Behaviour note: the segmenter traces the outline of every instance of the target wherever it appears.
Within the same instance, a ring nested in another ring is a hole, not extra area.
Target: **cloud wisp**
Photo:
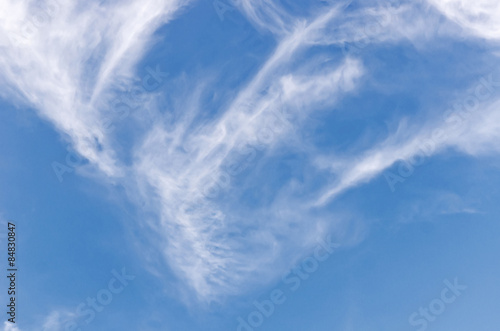
[[[212,300],[219,296],[240,293],[244,284],[271,277],[267,267],[279,260],[280,253],[297,244],[297,237],[291,233],[283,233],[287,222],[268,212],[266,221],[250,214],[244,221],[239,215],[242,211],[237,207],[229,208],[223,204],[224,197],[216,197],[212,192],[218,187],[230,191],[232,172],[244,171],[263,145],[270,151],[280,145],[300,127],[300,120],[290,122],[290,118],[300,119],[320,104],[333,103],[343,94],[355,89],[356,81],[363,75],[363,68],[359,61],[349,59],[320,72],[310,65],[296,67],[291,64],[302,52],[310,46],[309,41],[320,33],[327,23],[339,15],[340,9],[336,7],[306,23],[297,23],[292,32],[282,37],[275,50],[248,84],[240,91],[221,116],[193,131],[193,117],[178,121],[171,131],[159,124],[151,130],[135,153],[135,174],[144,196],[157,196],[161,212],[159,224],[153,224],[167,241],[164,251],[168,260],[180,277],[188,281],[201,300]],[[318,230],[313,221],[304,219],[300,225],[305,232]],[[198,110],[190,110],[187,117]],[[304,246],[314,243],[303,242]]]
[[[252,210],[239,199],[251,186],[271,180],[264,169],[281,152],[306,149],[296,138],[309,114],[331,108],[343,97],[358,89],[367,73],[361,57],[343,56],[340,49],[344,43],[365,40],[375,43],[415,40],[427,34],[425,15],[414,15],[419,6],[407,4],[346,11],[347,2],[341,5],[329,5],[310,17],[298,17],[285,10],[276,1],[242,0],[238,7],[251,23],[262,31],[269,31],[276,40],[276,47],[248,82],[236,88],[228,105],[211,117],[203,113],[202,96],[208,87],[196,80],[187,82],[190,87],[182,91],[168,114],[155,109],[144,116],[150,120],[130,149],[131,161],[125,162],[118,151],[115,132],[108,127],[113,98],[124,86],[152,42],[152,35],[159,27],[173,19],[190,2],[181,0],[165,1],[90,2],[85,4],[46,2],[41,6],[7,0],[0,16],[0,46],[6,55],[0,59],[1,81],[9,87],[1,93],[4,98],[13,97],[35,109],[64,135],[78,153],[104,177],[126,187],[133,202],[154,214],[148,224],[157,235],[153,244],[178,277],[184,281],[200,301],[207,302],[243,292],[253,284],[266,282],[276,277],[314,245],[314,239],[339,226],[339,233],[343,233],[341,222],[312,216],[312,211],[327,204],[338,195],[379,175],[398,160],[414,158],[431,138],[434,144],[429,156],[447,148],[456,148],[472,155],[498,151],[498,99],[494,97],[483,102],[470,112],[470,118],[457,128],[447,117],[444,122],[431,119],[420,125],[409,126],[402,122],[400,129],[388,138],[357,155],[351,155],[326,168],[338,179],[333,185],[308,188],[307,194],[300,191],[310,183],[300,184],[290,176],[268,191],[270,201],[264,202],[256,198]],[[448,10],[445,1],[435,5],[452,19],[489,38],[493,38],[478,25],[466,23]],[[306,150],[304,164],[322,172],[322,167],[312,165],[319,155]],[[378,28],[367,31],[367,22],[378,21]],[[334,56],[327,51],[333,46],[338,48]],[[243,181],[238,176],[244,172],[249,180]],[[149,100],[152,107],[161,108],[153,100]],[[498,84],[494,76],[492,85]]]
[[[84,4],[50,1],[39,4],[7,0],[2,3],[0,35],[1,45],[4,54],[0,60],[1,80],[9,88],[3,91],[3,98],[16,96],[18,100],[36,109],[42,117],[50,121],[72,144],[75,150],[108,176],[123,176],[108,136],[104,120],[110,108],[110,90],[120,85],[127,77],[131,77],[135,65],[147,48],[150,37],[157,27],[171,19],[187,1],[130,1],[119,3],[101,3],[92,1]]]

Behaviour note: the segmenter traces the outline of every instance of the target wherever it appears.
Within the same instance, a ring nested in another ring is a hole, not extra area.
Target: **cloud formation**
[[[442,119],[429,118],[411,125],[402,121],[398,130],[360,153],[352,153],[339,160],[319,152],[298,139],[308,116],[317,112],[332,110],[342,98],[360,89],[368,73],[362,56],[345,54],[341,49],[346,42],[380,44],[431,37],[426,20],[436,20],[436,15],[427,18],[420,5],[405,2],[401,5],[348,7],[329,3],[319,10],[312,8],[310,16],[298,16],[285,9],[275,1],[245,0],[238,2],[239,9],[259,31],[270,31],[276,42],[275,47],[248,81],[235,89],[227,105],[209,117],[203,111],[202,97],[209,87],[193,78],[179,93],[170,95],[174,106],[167,112],[161,112],[158,100],[148,100],[148,105],[157,108],[140,116],[147,119],[128,151],[132,160],[125,160],[119,150],[116,136],[104,123],[112,111],[113,97],[125,86],[153,40],[153,32],[174,18],[188,5],[188,1],[146,1],[71,3],[45,2],[40,5],[6,0],[0,14],[0,46],[6,55],[0,59],[1,80],[9,87],[1,92],[4,99],[11,97],[36,109],[40,116],[49,121],[105,179],[119,183],[126,188],[133,202],[154,215],[147,223],[158,236],[152,242],[179,278],[186,282],[200,301],[206,302],[242,292],[251,284],[268,281],[278,275],[328,231],[345,234],[343,220],[332,220],[314,213],[345,191],[373,179],[398,160],[410,160],[421,152],[429,156],[451,147],[474,156],[498,151],[498,101],[494,96],[477,104],[477,109],[467,110],[468,118],[455,127],[452,115]],[[447,16],[486,38],[496,39],[494,12],[487,9],[491,2],[481,1],[477,8],[455,1],[431,2]],[[276,155],[301,153],[300,167],[308,170],[301,174],[285,174],[282,164],[276,165]],[[489,12],[487,23],[473,18]],[[498,77],[493,77],[490,88],[496,88]],[[325,168],[332,182],[323,180]],[[256,186],[258,193],[244,200]],[[267,183],[273,179],[277,185],[270,187]]]
[[[434,6],[451,20],[468,30],[475,35],[487,39],[498,40],[500,37],[500,8],[497,1],[493,0],[480,0],[471,2],[466,0],[428,0],[428,2]]]
[[[175,13],[187,1],[131,1],[116,3],[102,3],[94,1],[85,3],[48,1],[38,3],[6,0],[2,3],[0,37],[3,54],[0,63],[2,82],[10,88],[1,92],[4,98],[15,96],[37,110],[42,117],[52,122],[58,130],[62,132],[72,144],[75,150],[108,176],[118,176],[122,175],[104,123],[104,117],[111,108],[109,90],[117,87],[133,74],[134,66],[147,48],[151,35],[157,27],[171,19]]]

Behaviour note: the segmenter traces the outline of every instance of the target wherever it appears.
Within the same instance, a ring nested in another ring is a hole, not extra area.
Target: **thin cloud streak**
[[[271,277],[264,266],[277,262],[279,252],[292,242],[279,243],[276,238],[281,233],[261,224],[252,218],[242,223],[238,218],[237,208],[228,210],[207,196],[206,189],[217,182],[217,176],[233,153],[242,153],[242,146],[257,144],[260,130],[266,126],[267,116],[279,108],[286,108],[294,116],[303,116],[315,102],[335,102],[336,97],[355,88],[357,79],[364,73],[358,60],[349,59],[333,68],[317,74],[301,74],[290,65],[290,61],[298,56],[301,50],[308,48],[308,41],[314,36],[318,36],[327,23],[342,12],[336,6],[307,24],[302,23],[296,26],[292,33],[283,37],[273,53],[248,85],[242,89],[221,117],[203,128],[200,133],[187,137],[189,148],[187,153],[181,148],[183,142],[171,135],[160,125],[151,130],[135,154],[135,177],[142,192],[148,196],[151,189],[159,198],[161,220],[159,225],[152,224],[167,240],[167,246],[164,250],[167,260],[181,278],[186,279],[201,301],[216,300],[221,296],[234,294],[244,291],[243,284]],[[284,128],[267,145],[270,150],[290,133]],[[251,225],[258,229],[258,235],[249,235],[246,229]],[[185,132],[189,121],[178,124],[182,127],[174,132]],[[263,254],[274,246],[276,254]],[[266,221],[271,224],[281,221],[275,218]],[[180,145],[174,148],[166,142],[175,142]]]
[[[203,122],[197,118],[201,111],[201,99],[207,83],[189,82],[196,89],[184,91],[172,112],[183,115],[169,122],[159,111],[154,112],[153,124],[132,147],[133,164],[125,167],[114,148],[113,136],[104,126],[114,89],[124,84],[150,43],[152,32],[175,16],[189,1],[155,1],[100,5],[93,3],[85,5],[82,13],[76,14],[76,5],[65,5],[54,11],[51,19],[28,39],[9,40],[7,36],[20,29],[19,21],[29,20],[30,7],[9,0],[1,17],[2,46],[7,54],[0,61],[1,75],[12,89],[3,93],[4,98],[17,92],[18,100],[24,98],[71,140],[75,149],[99,169],[107,179],[115,179],[127,188],[132,201],[154,213],[157,219],[148,223],[159,235],[155,244],[179,278],[186,282],[200,301],[206,302],[242,292],[253,282],[265,282],[281,272],[277,266],[285,268],[284,255],[295,247],[307,248],[328,229],[323,220],[311,220],[310,210],[324,205],[346,190],[369,181],[398,160],[411,158],[418,153],[423,141],[432,138],[435,129],[444,129],[447,139],[436,144],[433,153],[453,146],[471,154],[494,150],[498,128],[490,119],[495,117],[493,102],[485,111],[489,118],[477,117],[466,123],[466,129],[452,130],[440,123],[429,122],[420,128],[402,129],[380,144],[360,155],[352,155],[330,170],[340,178],[333,186],[316,193],[320,197],[311,203],[293,207],[295,232],[288,230],[292,221],[279,217],[285,198],[292,199],[294,187],[285,183],[276,194],[279,198],[269,206],[256,209],[252,215],[241,216],[241,205],[224,205],[224,198],[209,197],[210,188],[217,184],[227,192],[231,192],[231,176],[222,174],[234,160],[232,156],[254,160],[259,151],[264,161],[269,161],[277,150],[285,145],[301,129],[300,120],[318,109],[333,105],[344,95],[358,88],[366,71],[360,58],[347,57],[326,65],[321,55],[311,56],[305,64],[300,56],[313,48],[359,40],[356,32],[375,16],[381,20],[383,28],[369,37],[375,42],[419,39],[427,30],[422,14],[409,23],[404,20],[415,12],[412,5],[365,10],[344,17],[344,5],[334,6],[309,20],[295,18],[273,2],[243,0],[240,8],[252,23],[277,35],[277,47],[247,85],[242,88],[226,109],[214,118]],[[283,127],[275,126],[272,138],[262,144],[262,132],[279,114]],[[299,242],[297,232],[306,238]],[[266,145],[258,151],[257,145]]]
[[[312,205],[317,206],[323,206],[347,190],[367,182],[380,174],[399,160],[410,160],[416,157],[429,157],[447,149],[452,148],[472,156],[477,156],[500,153],[500,115],[498,111],[500,104],[498,97],[476,109],[469,111],[467,119],[458,121],[457,114],[453,117],[444,116],[444,119],[438,122],[424,124],[421,129],[409,128],[403,121],[397,132],[392,135],[384,141],[358,156],[353,156],[352,159],[336,163],[333,169],[337,174],[339,179],[337,183],[323,192],[320,196]]]
[[[14,93],[22,103],[26,99],[28,103],[39,111],[41,116],[52,122],[72,143],[76,151],[95,165],[105,174],[111,177],[123,175],[106,131],[103,105],[110,110],[109,93],[103,93],[108,89],[120,84],[126,77],[130,77],[135,64],[144,53],[151,35],[158,26],[172,18],[175,11],[188,2],[184,1],[171,1],[167,3],[153,0],[146,2],[133,1],[117,4],[100,4],[93,2],[83,4],[50,2],[43,6],[34,6],[19,2],[7,0],[2,5],[0,32],[4,54],[0,60],[1,77],[11,90],[1,93],[6,99]],[[45,15],[46,20],[42,25],[36,18]]]
[[[474,1],[462,0],[427,0],[430,4],[434,6],[443,14],[452,21],[460,25],[474,35],[482,38],[499,41],[500,37],[500,7],[497,0],[478,0]]]

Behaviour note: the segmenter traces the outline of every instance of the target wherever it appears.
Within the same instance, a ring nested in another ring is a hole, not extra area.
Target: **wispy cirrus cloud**
[[[434,6],[452,21],[460,25],[474,35],[482,38],[496,40],[500,39],[500,8],[497,1],[493,0],[480,0],[472,2],[465,0],[426,0]]]
[[[3,327],[3,331],[20,331],[20,330],[15,324],[5,321]]]
[[[387,138],[367,150],[360,155],[355,155],[350,159],[333,163],[330,169],[337,174],[338,181],[323,192],[314,205],[324,205],[346,190],[367,182],[380,174],[399,160],[409,160],[426,158],[438,153],[447,149],[454,149],[473,156],[497,154],[499,150],[500,135],[499,118],[500,97],[498,93],[500,86],[500,80],[492,74],[482,77],[479,84],[473,85],[469,90],[471,94],[463,93],[466,97],[464,103],[454,102],[458,109],[446,111],[442,110],[438,112],[443,115],[435,119],[430,119],[425,123],[410,126],[406,121],[402,121],[397,131],[393,133]],[[481,103],[481,94],[485,100]],[[319,163],[325,165],[324,160]]]
[[[67,329],[67,322],[71,320],[75,317],[74,314],[64,311],[60,311],[54,310],[47,316],[36,326],[36,330],[45,331],[62,331]],[[2,331],[21,331],[26,328],[21,329],[15,324],[6,321],[4,323]]]
[[[207,77],[186,78],[186,84],[170,96],[174,101],[168,113],[159,111],[160,105],[152,101],[150,105],[157,108],[148,113],[130,150],[131,160],[124,161],[116,147],[116,137],[104,126],[115,91],[123,86],[150,44],[155,30],[173,18],[189,1],[150,1],[144,2],[133,1],[59,5],[52,10],[48,20],[27,38],[12,39],[36,10],[34,5],[7,1],[1,18],[2,46],[7,55],[0,60],[2,80],[10,87],[2,96],[16,96],[34,108],[72,142],[74,149],[100,170],[102,177],[119,182],[128,190],[131,200],[154,215],[148,223],[157,235],[152,244],[180,279],[185,282],[199,300],[205,302],[243,292],[254,283],[264,283],[280,274],[325,232],[333,229],[341,237],[346,233],[344,221],[316,215],[317,207],[323,206],[346,190],[369,181],[399,159],[408,159],[418,153],[423,141],[432,138],[435,129],[444,130],[447,139],[437,142],[433,153],[453,146],[470,154],[493,151],[497,143],[496,100],[481,105],[483,115],[472,118],[464,127],[452,130],[435,119],[429,119],[418,125],[404,126],[385,140],[373,145],[362,153],[348,155],[333,166],[313,166],[319,155],[297,139],[307,116],[318,111],[331,110],[342,97],[358,89],[367,73],[362,57],[345,57],[328,49],[364,38],[375,44],[429,38],[426,17],[420,6],[411,4],[363,7],[347,11],[346,4],[326,6],[307,17],[292,14],[275,1],[239,1],[239,10],[259,29],[272,32],[277,45],[246,84],[234,88],[234,96],[224,108],[208,116],[201,98],[209,88]],[[301,151],[300,165],[311,172],[303,182],[290,174],[279,181],[267,173],[273,166],[276,156],[291,151]],[[337,180],[330,186],[316,183],[318,175],[326,167]],[[262,189],[252,199],[252,209],[243,197],[256,186]],[[367,30],[370,22],[379,22],[375,30]],[[265,185],[271,180],[276,180],[274,188]],[[246,170],[246,180],[237,177]]]
[[[255,156],[262,145],[270,151],[282,144],[300,128],[300,120],[291,122],[281,116],[299,119],[315,109],[334,104],[341,95],[353,90],[363,71],[361,63],[352,59],[322,67],[320,61],[297,66],[293,62],[310,46],[309,41],[317,36],[330,20],[334,19],[341,12],[337,6],[324,14],[314,18],[310,22],[297,24],[292,32],[282,37],[275,50],[252,79],[236,96],[221,116],[188,133],[186,128],[193,125],[192,121],[179,120],[175,129],[167,131],[162,125],[157,125],[147,134],[143,144],[138,147],[135,153],[135,177],[145,196],[157,196],[161,213],[159,224],[153,224],[167,241],[164,251],[167,259],[180,276],[188,281],[201,300],[213,300],[222,295],[234,294],[244,291],[244,285],[274,277],[267,267],[281,260],[280,254],[295,245],[307,246],[315,242],[297,243],[297,233],[283,232],[288,221],[262,209],[242,220],[240,207],[227,208],[223,200],[211,196],[211,190],[223,180],[223,190],[230,191],[233,179],[228,167],[247,167],[243,159]],[[316,238],[324,230],[312,221],[306,211],[300,213],[305,219],[294,219],[302,230],[305,237]],[[264,220],[258,218],[264,214],[268,217]],[[189,145],[188,151],[184,150],[183,145]],[[233,161],[238,154],[240,161]],[[282,109],[286,109],[286,114],[280,113]]]
[[[20,2],[7,0],[2,3],[0,38],[2,42],[3,55],[0,61],[2,81],[9,89],[3,91],[3,97],[16,96],[38,111],[42,117],[52,122],[74,145],[75,150],[108,176],[118,176],[122,174],[105,128],[104,117],[111,104],[109,91],[123,83],[126,78],[131,76],[135,65],[147,48],[151,35],[157,27],[169,20],[187,1],[152,1],[143,2],[131,1],[115,3],[90,2],[86,3],[49,1],[41,2]]]
[[[208,197],[205,189],[214,183],[213,173],[217,174],[246,145],[265,144],[270,151],[294,133],[301,122],[286,122],[283,128],[271,127],[275,139],[264,137],[262,131],[277,109],[287,108],[287,113],[298,118],[325,104],[333,104],[340,95],[354,89],[363,72],[362,64],[353,58],[324,65],[319,59],[309,61],[306,65],[294,62],[311,46],[310,41],[320,35],[325,26],[342,11],[335,5],[319,16],[298,20],[279,11],[276,3],[245,3],[244,7],[250,17],[269,27],[279,27],[279,41],[275,50],[255,75],[220,115],[206,122],[199,121],[200,103],[181,101],[185,115],[167,125],[165,116],[158,112],[152,112],[156,117],[153,125],[144,132],[142,142],[135,142],[133,165],[126,167],[114,148],[114,138],[105,125],[114,89],[118,89],[132,74],[135,65],[147,48],[154,30],[173,17],[186,1],[152,2],[65,4],[53,3],[46,23],[40,24],[27,36],[22,35],[23,23],[42,10],[34,4],[7,2],[5,12],[16,13],[3,16],[2,32],[6,56],[0,61],[2,78],[10,89],[4,93],[4,98],[13,95],[34,108],[72,142],[74,149],[84,157],[108,179],[119,180],[124,186],[141,193],[133,196],[134,201],[148,200],[158,218],[149,225],[158,230],[161,243],[158,247],[174,271],[191,286],[200,299],[209,300],[243,291],[241,285],[248,280],[257,280],[264,272],[262,267],[276,262],[282,250],[292,245],[293,237],[283,244],[276,238],[284,228],[271,213],[261,210],[258,214],[271,217],[267,225],[255,218],[242,219],[237,208],[226,209]],[[311,226],[312,234],[321,228]],[[272,249],[274,253],[266,256],[267,249]]]

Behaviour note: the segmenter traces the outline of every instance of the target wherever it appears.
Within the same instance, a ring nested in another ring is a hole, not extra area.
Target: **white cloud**
[[[500,115],[497,110],[500,106],[500,98],[490,95],[489,99],[481,103],[476,102],[474,107],[465,108],[461,111],[456,111],[449,113],[442,111],[444,117],[423,124],[410,126],[404,120],[400,125],[399,129],[388,138],[359,155],[355,155],[347,160],[332,162],[331,171],[335,173],[339,179],[336,183],[324,191],[320,197],[313,204],[317,206],[324,205],[346,190],[367,182],[375,177],[399,160],[410,160],[417,157],[428,157],[447,149],[454,148],[459,151],[475,156],[500,153]],[[479,85],[473,86],[472,90],[477,93]],[[499,85],[496,77],[490,76]],[[324,159],[319,165],[325,166]]]
[[[46,317],[46,318],[42,326],[42,331],[63,331],[64,326],[64,322],[73,317],[73,314],[65,312],[53,311]]]
[[[113,147],[113,138],[104,125],[104,119],[110,110],[111,90],[122,85],[132,74],[134,66],[143,54],[155,29],[170,19],[187,1],[135,1],[105,3],[93,2],[84,4],[46,3],[39,6],[10,0],[2,3],[0,34],[5,56],[0,59],[1,77],[10,89],[3,91],[3,97],[16,96],[19,101],[28,103],[70,140],[75,150],[86,158],[109,179],[118,180],[131,191],[138,187],[138,193],[131,193],[135,201],[146,200],[158,217],[151,225],[161,237],[159,248],[175,272],[190,285],[201,300],[215,299],[222,295],[240,292],[247,281],[266,280],[279,272],[278,268],[270,268],[270,274],[262,267],[276,264],[280,253],[295,245],[308,245],[307,240],[301,243],[293,242],[293,235],[284,243],[277,240],[289,221],[278,218],[276,211],[260,211],[244,219],[235,209],[225,208],[202,196],[208,180],[212,184],[211,174],[218,172],[236,152],[241,154],[243,144],[265,144],[270,151],[293,134],[293,124],[284,118],[284,128],[272,127],[274,138],[265,137],[262,128],[269,125],[269,119],[289,115],[299,118],[319,107],[334,103],[339,96],[354,89],[364,70],[358,60],[350,59],[325,66],[315,59],[298,66],[293,62],[311,45],[310,40],[322,35],[325,27],[342,12],[339,7],[330,8],[312,20],[296,20],[282,12],[275,2],[243,1],[242,5],[250,20],[280,36],[277,47],[252,80],[240,91],[224,113],[207,124],[196,120],[200,106],[196,101],[201,92],[199,87],[193,93],[183,92],[185,98],[173,112],[185,113],[175,122],[167,125],[162,117],[158,117],[134,152],[134,162],[130,168],[124,166]],[[315,238],[326,229],[318,224],[312,226],[299,216],[307,216],[307,211],[298,207],[295,222],[302,222],[300,234]],[[257,218],[258,214],[270,217],[266,222]],[[285,107],[287,115],[275,113]],[[43,22],[34,17],[45,16]],[[189,153],[183,150],[188,145]]]
[[[3,331],[22,331],[14,324],[6,321],[4,322]]]
[[[282,35],[290,32],[292,27],[290,23],[294,20],[289,14],[274,1],[258,0],[243,0],[236,2],[239,8],[255,26],[261,29],[270,31],[275,34]]]
[[[73,313],[58,311],[53,311],[40,323],[43,326],[35,328],[36,330],[47,331],[64,331],[65,322],[75,317]],[[21,329],[16,326],[17,325],[6,321],[4,324],[3,331],[21,331]]]
[[[400,211],[399,221],[405,223],[420,221],[430,222],[437,217],[445,215],[468,214],[476,214],[481,213],[473,207],[473,203],[467,199],[453,192],[432,189],[427,192],[408,204]]]
[[[41,116],[49,120],[68,137],[77,151],[108,176],[120,176],[121,172],[107,135],[104,120],[105,111],[101,109],[105,104],[107,110],[111,109],[106,89],[120,84],[125,77],[130,77],[133,67],[147,47],[149,37],[159,25],[171,19],[176,11],[188,1],[172,1],[166,2],[157,0],[117,2],[110,3],[88,2],[84,4],[50,1],[39,3],[5,0],[0,6],[0,45],[3,55],[0,60],[0,71],[2,80],[9,88],[1,92],[4,97],[9,99],[14,95],[38,110]]]
[[[295,18],[271,1],[243,0],[239,7],[256,26],[270,31],[278,37],[276,49],[251,80],[216,118],[203,122],[198,120],[204,86],[193,81],[186,84],[197,88],[182,90],[172,112],[177,115],[169,122],[157,112],[142,141],[135,144],[131,167],[124,166],[113,148],[113,139],[102,123],[109,108],[111,89],[124,84],[124,79],[131,76],[134,66],[143,54],[155,29],[170,19],[188,1],[133,1],[103,4],[95,2],[77,7],[65,4],[44,10],[49,18],[25,38],[21,36],[25,22],[32,20],[34,8],[20,2],[8,0],[3,3],[0,19],[1,44],[6,53],[0,60],[2,78],[10,88],[2,94],[25,99],[70,139],[76,150],[98,168],[108,178],[118,179],[129,190],[132,200],[154,212],[157,218],[149,223],[159,236],[155,244],[178,276],[186,281],[201,300],[207,301],[243,291],[251,282],[265,281],[275,276],[288,266],[283,257],[294,259],[294,247],[308,247],[329,228],[329,220],[312,217],[309,205],[294,197],[295,183],[282,187],[272,204],[242,215],[240,206],[207,198],[208,188],[219,180],[220,190],[231,191],[231,175],[218,175],[231,164],[248,167],[248,158],[255,158],[257,145],[265,145],[265,158],[293,139],[295,130],[300,129],[300,120],[309,113],[334,104],[344,94],[356,89],[365,72],[361,60],[350,57],[326,64],[322,55],[310,56],[305,64],[301,61],[303,53],[313,47],[356,41],[367,36],[376,42],[410,39],[427,29],[422,14],[413,19],[413,6],[406,6],[370,9],[343,16],[342,7],[336,6],[326,9],[318,16],[308,20]],[[340,162],[330,170],[340,176],[338,182],[323,192],[316,205],[323,205],[347,189],[370,180],[399,159],[411,158],[442,124],[432,122],[422,128],[402,129],[384,142],[363,153]],[[447,142],[437,141],[434,152],[453,146],[472,154],[495,149],[498,127],[492,104],[486,111],[488,117],[471,119],[464,129],[447,131]],[[370,35],[366,32],[367,17],[379,19],[382,28]],[[295,202],[284,212],[283,200]]]
[[[500,39],[500,6],[497,0],[478,0],[474,1],[464,0],[427,0],[451,20],[459,24],[477,36],[488,39],[492,39],[496,40]]]
[[[135,151],[135,174],[144,200],[152,196],[157,196],[161,215],[160,224],[152,224],[167,241],[163,250],[167,260],[180,277],[187,280],[201,300],[216,300],[222,295],[239,293],[253,282],[266,280],[280,272],[280,268],[267,268],[280,262],[283,252],[295,245],[312,245],[315,241],[301,240],[291,231],[285,231],[291,219],[284,219],[269,210],[257,210],[254,215],[247,214],[243,218],[238,207],[228,208],[207,197],[210,187],[220,178],[228,184],[222,184],[222,190],[230,190],[231,174],[219,175],[226,167],[234,154],[253,154],[242,146],[264,145],[271,150],[293,134],[294,124],[280,118],[279,109],[286,109],[286,116],[299,118],[320,105],[333,104],[341,95],[355,89],[357,80],[363,75],[363,68],[359,61],[351,59],[329,67],[318,68],[319,62],[312,62],[295,69],[291,64],[308,45],[311,35],[317,35],[325,25],[339,14],[339,9],[335,8],[305,24],[297,25],[292,33],[283,37],[273,53],[252,80],[238,94],[223,115],[187,136],[189,153],[182,149],[186,122],[181,120],[175,129],[167,131],[162,125],[158,125],[148,133],[143,144]],[[297,207],[297,212],[293,221],[298,223],[303,237],[317,238],[325,230],[309,218],[308,212]],[[180,109],[193,109],[189,106]],[[286,239],[278,240],[281,235]]]

